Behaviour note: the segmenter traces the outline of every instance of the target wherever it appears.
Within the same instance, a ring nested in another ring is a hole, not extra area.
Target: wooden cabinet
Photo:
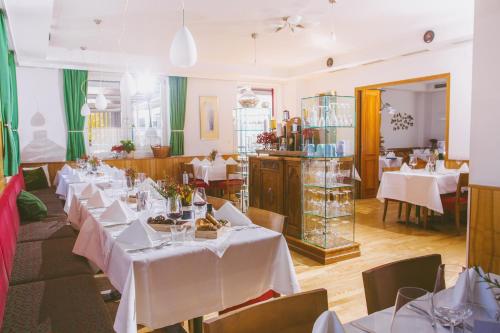
[[[287,219],[285,234],[300,238],[301,234],[302,215],[301,210],[301,164],[300,159],[295,158],[267,157],[251,157],[249,161],[250,172],[249,179],[249,202],[251,206],[271,211],[285,215]]]
[[[292,160],[290,159],[285,161],[284,184],[284,213],[287,217],[286,234],[300,239],[302,235],[302,209],[301,176],[301,160]]]

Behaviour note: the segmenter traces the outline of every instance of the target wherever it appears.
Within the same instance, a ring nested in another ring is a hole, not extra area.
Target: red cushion
[[[455,209],[456,201],[456,197],[454,196],[449,196],[443,195],[442,197],[441,195],[442,206],[443,204],[443,209],[447,211],[453,210]],[[468,199],[467,196],[463,196],[459,198],[459,204],[467,204]]]
[[[250,305],[258,303],[274,298],[280,297],[280,294],[272,290],[269,290],[260,296],[254,299],[252,299],[244,303],[225,309],[219,312],[219,315],[221,315],[228,312]]]

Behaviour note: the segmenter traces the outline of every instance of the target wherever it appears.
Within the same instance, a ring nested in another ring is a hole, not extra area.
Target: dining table
[[[136,332],[138,324],[157,329],[228,308],[255,298],[270,290],[286,295],[300,291],[291,256],[285,239],[282,234],[253,224],[247,227],[225,227],[218,239],[199,239],[194,236],[194,220],[189,222],[191,226],[184,241],[174,242],[169,232],[156,231],[155,247],[138,249],[127,243],[121,242],[119,236],[133,224],[140,221],[110,224],[100,218],[106,208],[89,208],[86,201],[79,197],[81,186],[71,193],[74,205],[78,205],[77,223],[80,230],[73,250],[75,254],[85,257],[96,267],[104,272],[112,284],[122,294],[113,328],[118,332]],[[138,219],[159,214],[165,206],[163,199],[154,199],[148,211],[137,212]],[[119,191],[115,188],[107,188],[102,191],[113,200],[119,200]],[[136,205],[128,203],[129,208],[136,212]]]
[[[220,158],[213,161],[204,160],[200,161],[195,160],[190,163],[193,165],[195,179],[203,180],[207,185],[211,182],[218,181],[222,181],[228,179],[226,178],[232,179],[241,178],[241,176],[237,174],[231,174],[228,176],[226,172],[226,165],[236,165],[238,163],[231,158],[226,160]]]
[[[456,169],[444,169],[440,171],[430,172],[424,169],[412,169],[407,171],[395,171],[383,172],[377,195],[378,200],[391,199],[406,202],[432,210],[442,214],[444,212],[441,200],[441,194],[456,193],[460,172]]]

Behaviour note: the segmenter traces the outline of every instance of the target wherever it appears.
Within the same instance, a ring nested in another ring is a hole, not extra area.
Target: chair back
[[[402,287],[418,287],[429,291],[433,291],[437,273],[438,267],[441,263],[441,254],[432,254],[398,261],[386,264],[363,272],[362,274],[368,313],[368,314],[385,309],[394,305],[398,289]]]
[[[224,204],[229,202],[230,201],[220,198],[211,196],[207,196],[207,202],[210,204],[212,204],[212,207],[217,210],[221,208]]]
[[[203,332],[206,333],[275,333],[296,333],[311,332],[314,324],[316,320],[324,311],[328,310],[327,290],[323,289],[310,291],[273,299],[267,302],[252,305],[236,310],[215,318],[205,321],[203,325]]]
[[[257,208],[253,207],[249,207],[245,215],[255,224],[277,232],[279,233],[283,233],[283,229],[285,221],[285,216],[277,213]]]
[[[181,175],[185,172],[187,173],[190,180],[195,178],[194,173],[194,165],[190,163],[181,163]]]
[[[415,169],[424,169],[426,167],[427,163],[428,162],[419,158],[417,158],[417,166],[416,164]]]
[[[457,185],[456,193],[456,197],[457,203],[462,195],[462,190],[465,186],[467,188],[469,185],[469,173],[460,173]]]
[[[226,179],[230,179],[229,175],[234,175],[238,173],[239,169],[239,165],[237,164],[226,164]]]

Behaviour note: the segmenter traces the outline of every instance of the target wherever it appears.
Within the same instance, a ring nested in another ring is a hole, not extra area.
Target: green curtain
[[[9,176],[17,174],[19,165],[19,154],[14,134],[12,121],[15,119],[17,124],[17,107],[15,117],[14,114],[11,72],[9,65],[9,57],[8,42],[6,32],[5,14],[1,11],[0,28],[0,105],[3,127],[3,138],[4,175]]]
[[[8,60],[10,73],[11,85],[12,107],[12,112],[11,127],[13,134],[15,149],[17,155],[16,157],[19,164],[21,160],[20,153],[20,149],[18,129],[18,104],[17,81],[16,68],[14,52],[9,50]]]
[[[170,125],[171,129],[170,138],[171,155],[184,155],[184,128],[186,105],[187,81],[187,77],[169,77],[170,103]]]
[[[84,130],[85,121],[85,117],[81,116],[80,112],[82,107],[86,100],[87,90],[87,82],[88,72],[83,70],[73,70],[63,69],[64,93],[64,100],[67,129],[67,145],[66,160],[71,161],[76,160],[86,153],[83,130]]]

